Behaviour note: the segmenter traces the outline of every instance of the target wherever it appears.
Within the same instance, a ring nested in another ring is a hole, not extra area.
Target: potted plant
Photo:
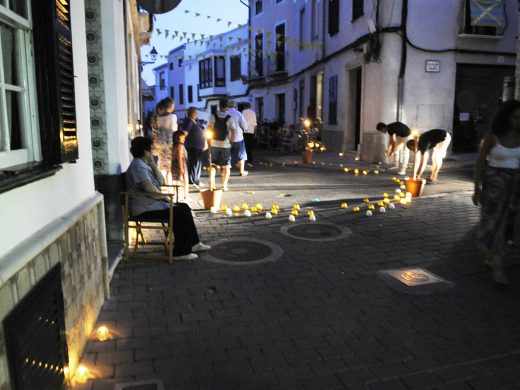
[[[207,129],[204,134],[206,139],[208,143],[208,155],[210,170],[210,174],[209,189],[200,191],[200,193],[204,206],[204,210],[210,210],[213,206],[215,209],[219,209],[222,197],[222,189],[215,189],[215,175],[211,175],[211,169],[213,169],[211,165],[211,141],[213,134],[211,130]]]
[[[411,178],[405,179],[405,183],[406,191],[411,193],[413,197],[418,197],[422,195],[426,183],[426,179],[417,178],[418,163],[419,157],[418,152],[418,148],[419,136],[418,132],[414,130],[412,133],[413,137],[414,145],[414,155],[413,174]]]

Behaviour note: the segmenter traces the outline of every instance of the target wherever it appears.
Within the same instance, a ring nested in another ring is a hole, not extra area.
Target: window
[[[193,101],[193,88],[190,84],[188,87],[188,103],[192,103]]]
[[[183,84],[180,84],[179,87],[179,104],[184,104],[184,93],[183,86],[184,88]]]
[[[337,124],[337,94],[338,80],[337,76],[333,76],[329,78],[329,111],[328,124]]]
[[[298,45],[300,50],[304,49],[303,48],[303,42],[305,39],[305,8],[300,9],[299,28],[299,40]]]
[[[164,71],[159,73],[159,84],[160,90],[164,90],[166,87],[165,77],[165,73]]]
[[[276,0],[276,4],[280,3],[284,0]]]
[[[285,94],[277,94],[275,95],[276,101],[276,116],[279,123],[281,123],[285,122]]]
[[[311,9],[311,40],[315,40],[318,39],[319,35],[319,18],[318,20],[319,12],[319,5],[317,0],[312,0]]]
[[[202,99],[200,95],[200,84],[197,84],[197,101],[200,102],[202,101]]]
[[[255,5],[255,13],[256,15],[262,13],[263,4],[262,0],[256,0]]]
[[[0,61],[0,183],[4,191],[41,177],[41,171],[52,169],[55,164],[76,160],[78,156],[75,104],[74,77],[72,54],[72,37],[70,27],[69,1],[62,1],[58,7],[53,0],[42,1],[18,0],[9,2],[9,8],[0,5],[0,58],[4,60]],[[28,14],[32,7],[32,15]]]
[[[352,21],[353,21],[360,17],[364,14],[364,7],[363,0],[353,0],[352,3]]]
[[[175,99],[175,90],[173,86],[171,86],[170,89],[170,97],[173,99]]]
[[[169,65],[169,70],[173,70],[173,62],[170,62]]]
[[[339,32],[339,28],[340,0],[329,0],[328,5],[328,33],[332,36]]]
[[[202,89],[207,88],[212,86],[213,84],[212,59],[210,58],[206,58],[206,59],[199,61],[199,74],[200,88]]]
[[[235,81],[240,79],[241,73],[241,58],[240,54],[235,56],[231,56],[230,59],[230,81]]]
[[[225,86],[225,57],[223,56],[216,56],[215,58],[214,56],[215,68],[215,87],[218,87]]]
[[[178,67],[182,67],[183,65],[183,57],[180,57],[178,60]]]
[[[255,36],[255,69],[257,76],[263,76],[263,35],[264,34],[260,33]]]
[[[464,5],[465,10],[464,14],[463,33],[466,34],[477,35],[500,36],[504,34],[505,20],[505,2],[485,3],[484,5],[482,1],[470,0],[465,0]]]
[[[276,60],[276,71],[285,71],[285,23],[280,25],[276,26],[275,30],[276,36],[275,46]]]

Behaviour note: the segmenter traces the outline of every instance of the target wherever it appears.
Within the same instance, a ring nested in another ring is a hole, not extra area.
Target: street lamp
[[[151,58],[151,61],[141,61],[141,64],[144,65],[151,64],[155,63],[156,59],[157,59],[158,53],[154,46],[149,53],[149,57]]]

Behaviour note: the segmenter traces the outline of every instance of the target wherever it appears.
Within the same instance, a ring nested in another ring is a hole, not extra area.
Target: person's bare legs
[[[245,169],[245,160],[239,160],[238,165],[240,173],[240,175],[244,176],[248,174],[244,172],[246,172]]]
[[[213,166],[211,166],[210,169],[210,180],[209,182],[210,190],[214,190],[216,186],[215,185],[216,168]]]
[[[431,181],[436,181],[437,179],[438,174],[442,165],[444,156],[442,152],[442,150],[435,150],[435,148],[432,154],[432,171],[430,177]]]
[[[230,171],[231,167],[229,166],[224,166],[226,167],[222,167],[222,187],[224,191],[227,191],[228,189],[228,183],[230,175]]]
[[[429,156],[429,152],[427,151],[423,152],[425,153],[421,153],[421,157],[419,166],[418,170],[418,174],[417,179],[420,179],[426,167]]]

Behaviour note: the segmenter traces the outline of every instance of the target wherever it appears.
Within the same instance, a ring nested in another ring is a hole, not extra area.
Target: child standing
[[[182,131],[176,131],[173,135],[173,142],[171,164],[171,170],[172,180],[180,181],[183,187],[184,191],[184,199],[187,203],[189,200],[189,178],[187,164],[187,152],[184,144],[186,136],[186,133]]]
[[[177,116],[173,113],[175,106],[174,100],[168,97],[159,102],[159,104],[162,111],[158,110],[157,125],[158,127],[157,136],[154,140],[154,145],[159,156],[158,167],[165,178],[167,184],[171,184],[171,175],[170,171],[171,163],[171,155],[172,137],[173,133],[177,131],[178,127],[177,120]]]

